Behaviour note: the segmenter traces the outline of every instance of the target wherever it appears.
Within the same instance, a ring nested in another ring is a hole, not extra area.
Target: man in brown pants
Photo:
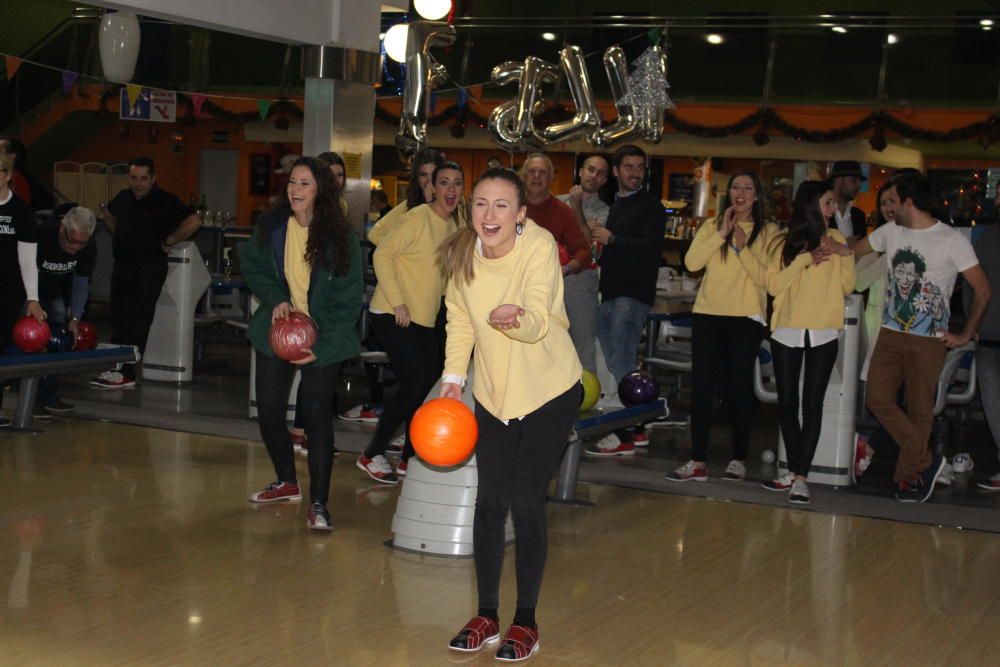
[[[898,204],[895,225],[884,225],[853,245],[856,259],[872,251],[885,254],[889,285],[881,329],[871,361],[868,378],[867,406],[901,448],[894,476],[897,500],[904,502],[924,502],[930,497],[944,460],[941,455],[929,451],[928,443],[932,427],[936,385],[948,349],[961,346],[972,340],[983,317],[991,296],[990,285],[970,243],[961,233],[931,217],[931,187],[926,177],[918,173],[903,173],[892,179]],[[962,332],[948,333],[950,299],[958,272],[975,293]],[[901,384],[906,394],[906,413],[897,405],[896,398]]]

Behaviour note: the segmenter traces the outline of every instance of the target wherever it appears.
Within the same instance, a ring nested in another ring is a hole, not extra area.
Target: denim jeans
[[[613,376],[616,386],[625,375],[637,368],[638,345],[651,308],[651,306],[628,297],[618,297],[604,302],[599,306],[597,318],[597,335],[609,370]]]
[[[991,434],[995,443],[1000,447],[1000,348],[990,346],[980,345],[975,351],[976,365],[976,371],[979,384],[984,414]]]

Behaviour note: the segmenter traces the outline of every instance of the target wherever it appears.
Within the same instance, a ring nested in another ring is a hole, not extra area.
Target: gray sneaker
[[[795,478],[789,492],[789,502],[793,504],[799,504],[804,505],[810,503],[810,494],[806,481]]]

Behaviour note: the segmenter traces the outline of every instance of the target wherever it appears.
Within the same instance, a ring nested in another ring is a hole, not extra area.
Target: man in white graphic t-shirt
[[[991,296],[990,285],[970,243],[961,233],[931,217],[931,188],[926,176],[908,171],[893,178],[897,204],[896,225],[884,225],[853,245],[856,259],[873,251],[886,254],[888,285],[881,331],[872,356],[868,377],[867,406],[901,448],[894,476],[897,499],[904,502],[925,502],[930,496],[945,459],[928,450],[937,381],[948,349],[961,346],[972,340],[983,317]],[[962,331],[949,334],[950,299],[959,272],[974,292],[971,308]],[[905,413],[897,404],[896,399],[901,384],[905,390],[907,409]]]

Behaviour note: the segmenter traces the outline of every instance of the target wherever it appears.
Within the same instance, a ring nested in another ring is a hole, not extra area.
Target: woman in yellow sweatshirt
[[[409,420],[440,376],[442,365],[440,346],[434,328],[444,287],[444,274],[438,260],[438,248],[456,229],[457,210],[464,186],[463,170],[456,162],[444,162],[435,169],[433,176],[434,198],[432,203],[419,205],[407,212],[403,224],[380,244],[374,254],[373,263],[378,282],[369,307],[373,333],[388,355],[398,382],[395,392],[385,403],[382,415],[366,449],[357,461],[357,466],[377,482],[398,484],[398,475],[405,475],[406,463],[414,451],[406,435],[401,462],[394,473],[384,455],[395,431]]]
[[[545,499],[549,480],[561,457],[582,396],[581,378],[582,368],[572,342],[563,299],[563,278],[553,235],[526,218],[524,185],[512,170],[489,169],[473,189],[471,222],[442,247],[447,277],[447,348],[441,396],[460,399],[472,352],[475,347],[473,392],[479,433],[476,449],[478,478],[473,537],[479,602],[478,612],[449,643],[451,649],[470,653],[500,641],[498,607],[506,515],[511,512],[516,532],[517,606],[513,621],[496,652],[499,660],[516,661],[532,656],[539,648],[535,611],[547,550]]]
[[[806,481],[821,429],[823,402],[829,380],[837,358],[839,331],[844,327],[844,296],[853,292],[855,281],[853,255],[839,231],[827,227],[835,209],[834,196],[829,182],[805,181],[799,187],[793,203],[793,211],[787,230],[773,240],[768,273],[768,291],[774,298],[771,326],[771,347],[777,388],[780,427],[785,446],[789,471],[762,485],[771,491],[788,491],[790,503],[809,504],[810,496]],[[798,385],[802,376],[802,395],[800,400]]]
[[[767,247],[777,230],[774,224],[764,222],[759,179],[751,172],[739,172],[730,178],[721,214],[717,220],[703,224],[699,229],[685,257],[685,264],[689,271],[705,270],[694,306],[692,338],[692,405],[691,412],[692,446],[691,460],[668,475],[666,479],[679,482],[707,480],[707,449],[715,393],[724,387],[730,413],[732,433],[732,458],[723,475],[726,480],[744,480],[754,400],[753,379],[754,363],[764,334],[766,305]]]

